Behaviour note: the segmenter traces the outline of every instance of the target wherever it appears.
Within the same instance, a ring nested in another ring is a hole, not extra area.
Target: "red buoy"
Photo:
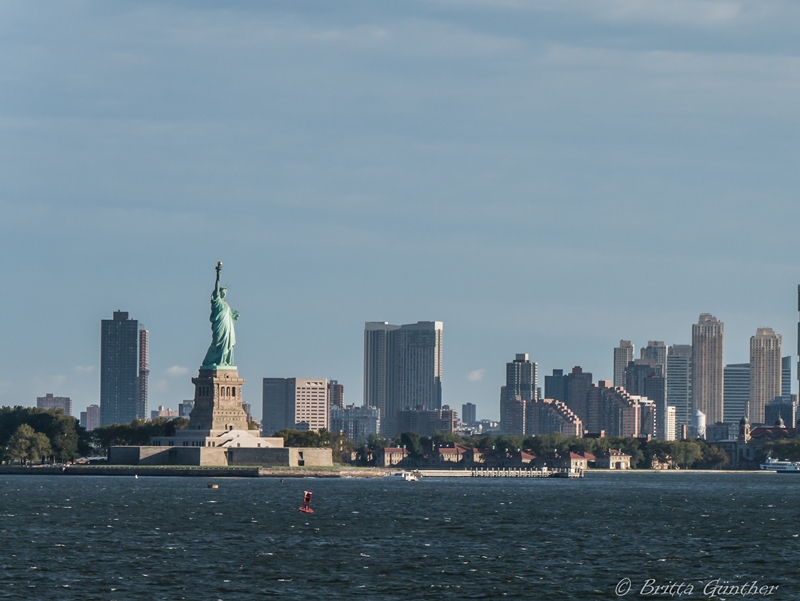
[[[304,491],[304,494],[302,506],[297,509],[304,513],[314,513],[310,506],[312,497],[312,491]]]

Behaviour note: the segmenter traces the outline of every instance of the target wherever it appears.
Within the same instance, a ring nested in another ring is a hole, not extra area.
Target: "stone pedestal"
[[[213,434],[236,430],[248,430],[247,416],[243,408],[242,387],[245,380],[239,377],[237,368],[223,369],[199,370],[199,376],[192,379],[195,389],[194,406],[190,414],[189,431],[203,430]]]

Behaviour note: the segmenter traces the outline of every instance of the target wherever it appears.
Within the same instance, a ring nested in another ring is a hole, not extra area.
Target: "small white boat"
[[[384,477],[392,479],[401,479],[405,481],[415,481],[419,480],[419,476],[417,473],[404,471],[401,471],[390,474],[388,474]]]
[[[775,459],[771,457],[768,457],[763,464],[760,465],[761,470],[767,470],[785,473],[800,473],[800,463]]]

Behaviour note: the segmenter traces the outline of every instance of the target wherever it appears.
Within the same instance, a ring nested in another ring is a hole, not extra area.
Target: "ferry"
[[[760,467],[763,470],[769,470],[781,473],[800,473],[800,463],[775,459],[769,456]]]
[[[419,480],[419,476],[417,473],[404,471],[400,471],[392,474],[387,474],[385,477],[393,479],[402,479],[405,481],[415,481]]]

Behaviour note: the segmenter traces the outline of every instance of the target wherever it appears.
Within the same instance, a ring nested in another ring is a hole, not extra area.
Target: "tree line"
[[[618,449],[631,456],[631,468],[650,468],[658,464],[685,469],[719,469],[729,464],[729,458],[722,449],[701,439],[668,441],[658,440],[647,440],[630,437],[615,437],[593,438],[567,437],[559,433],[531,436],[494,435],[490,434],[469,436],[463,436],[452,433],[436,433],[429,437],[410,432],[404,432],[391,439],[373,435],[360,447],[359,454],[365,457],[377,449],[391,446],[405,448],[412,460],[420,460],[435,447],[455,443],[470,447],[507,452],[524,451],[539,456],[554,452],[583,452],[598,456],[612,449]],[[800,443],[796,449],[800,456]]]
[[[186,428],[188,424],[187,418],[159,418],[155,420],[136,420],[128,424],[118,424],[97,428],[88,433],[74,417],[65,415],[61,409],[43,409],[17,406],[0,408],[0,461],[11,464],[50,463],[65,463],[94,453],[105,454],[111,445],[147,445],[152,436],[173,436],[176,430]]]

